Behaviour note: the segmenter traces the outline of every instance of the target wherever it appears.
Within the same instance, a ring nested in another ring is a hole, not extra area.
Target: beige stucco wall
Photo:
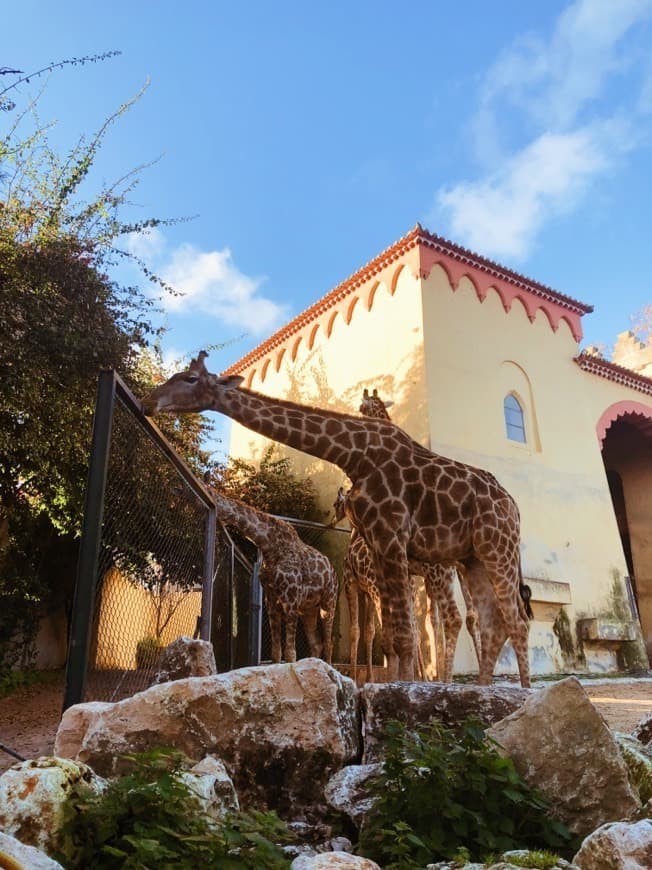
[[[463,278],[454,293],[445,272],[436,265],[426,279],[405,268],[397,278],[392,296],[389,280],[376,291],[370,312],[358,303],[348,326],[338,315],[330,339],[319,329],[311,352],[302,341],[294,364],[287,352],[278,372],[269,364],[264,381],[255,375],[251,387],[266,394],[345,411],[356,411],[363,387],[377,387],[382,398],[393,400],[392,419],[436,452],[491,470],[514,496],[521,510],[523,569],[535,592],[535,618],[529,638],[533,673],[553,672],[571,666],[572,650],[559,642],[557,621],[562,610],[574,642],[576,618],[611,614],[614,594],[622,599],[625,564],[596,433],[596,423],[608,405],[626,398],[641,402],[640,393],[583,372],[574,361],[579,346],[563,320],[555,333],[542,310],[531,323],[518,299],[507,314],[494,290],[481,303],[470,280]],[[312,475],[326,508],[343,480],[342,472],[304,454],[290,450],[296,472]],[[527,435],[525,446],[506,439],[502,400],[513,392],[524,407]],[[234,423],[230,451],[235,456],[259,456],[266,442]],[[616,666],[615,647],[588,645],[584,651],[593,670],[610,669]],[[478,666],[465,628],[458,645],[455,666],[457,672],[474,672]],[[499,671],[515,672],[515,662],[508,646],[499,663]]]
[[[136,650],[139,641],[157,635],[157,607],[160,611],[159,617],[167,622],[158,639],[162,647],[183,635],[192,636],[196,627],[196,621],[201,609],[201,590],[190,590],[186,591],[170,588],[161,599],[139,584],[132,582],[117,569],[113,568],[104,574],[96,641],[92,666],[97,669],[136,669]]]
[[[572,627],[579,616],[611,614],[613,607],[614,582],[627,573],[595,427],[604,410],[613,402],[628,399],[640,401],[640,393],[583,372],[574,361],[579,348],[563,320],[555,333],[541,310],[531,323],[518,299],[507,314],[498,295],[491,291],[481,304],[469,279],[464,279],[454,293],[444,272],[436,266],[423,285],[424,323],[429,412],[433,451],[491,470],[515,498],[521,511],[523,569],[525,577],[570,584],[571,604],[564,606]],[[546,671],[563,664],[561,650],[541,607],[532,628],[530,646],[533,669]],[[505,433],[503,399],[512,391],[524,407],[528,444],[524,445],[508,440]],[[615,655],[605,648],[602,665],[607,669],[616,665]],[[512,671],[510,656],[503,655],[503,665]],[[461,648],[456,666],[466,667]],[[597,650],[592,661],[596,668],[602,666]],[[616,595],[624,593],[620,583]],[[551,608],[549,618],[559,610]]]

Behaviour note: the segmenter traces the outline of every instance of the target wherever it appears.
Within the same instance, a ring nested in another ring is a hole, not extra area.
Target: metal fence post
[[[84,696],[93,619],[106,483],[116,383],[114,370],[102,370],[99,377],[92,438],[92,449],[86,491],[83,530],[78,560],[76,581],[72,614],[70,640],[66,670],[63,710],[82,701]]]
[[[262,589],[259,577],[260,567],[262,563],[262,555],[259,551],[251,574],[250,589],[249,625],[248,648],[249,665],[256,665],[260,664],[261,656],[261,628],[262,606]]]
[[[204,557],[204,569],[202,587],[200,627],[200,639],[206,641],[211,641],[213,596],[214,572],[214,559],[216,535],[216,511],[214,506],[208,510],[206,522]]]

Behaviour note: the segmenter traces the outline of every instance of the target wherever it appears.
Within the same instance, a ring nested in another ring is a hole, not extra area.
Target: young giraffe
[[[429,611],[434,637],[438,637],[438,615],[444,628],[444,653],[443,682],[452,682],[454,656],[462,621],[454,596],[454,580],[457,573],[466,608],[466,623],[479,664],[481,660],[481,642],[478,612],[464,578],[462,565],[422,564],[411,561],[411,574],[423,577],[429,604]],[[391,421],[387,408],[394,404],[390,401],[383,401],[374,387],[372,395],[365,387],[359,410],[363,416]],[[352,534],[350,549],[355,544],[352,567],[360,571],[370,565],[370,557],[363,552],[367,546]],[[341,487],[333,507],[338,521],[346,515],[346,497]],[[367,582],[371,590],[375,590],[375,582],[371,578]],[[365,625],[366,632],[371,630],[371,643],[375,627],[372,623],[371,629]],[[361,578],[361,589],[364,582]]]
[[[271,633],[271,652],[272,662],[281,662],[282,634],[283,623],[285,628],[284,658],[286,662],[296,662],[296,618],[301,617],[312,656],[322,657],[330,664],[332,656],[332,633],[338,590],[338,578],[329,560],[319,551],[303,542],[290,524],[235,499],[228,498],[212,489],[218,519],[225,525],[233,526],[258,547],[262,555],[260,581],[264,592]],[[318,619],[321,612],[323,629],[323,643],[319,640]]]
[[[237,375],[220,377],[208,372],[203,362],[207,355],[203,350],[185,371],[177,373],[147,396],[143,403],[146,414],[220,411],[260,434],[333,463],[346,473],[353,485],[348,498],[349,509],[372,554],[381,597],[384,647],[390,678],[413,679],[415,638],[412,624],[408,557],[430,563],[463,563],[476,603],[492,589],[500,615],[486,633],[481,625],[480,684],[490,684],[498,654],[508,636],[513,642],[522,686],[530,686],[528,654],[529,615],[523,595],[520,562],[520,520],[517,504],[492,474],[432,453],[390,422],[319,409],[263,395],[240,387],[243,379]]]

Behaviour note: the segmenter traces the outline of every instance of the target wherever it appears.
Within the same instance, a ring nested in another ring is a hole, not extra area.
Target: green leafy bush
[[[390,722],[386,732],[386,753],[382,772],[370,782],[370,791],[376,798],[375,806],[361,833],[359,849],[362,854],[379,862],[386,870],[420,868],[433,861],[454,858],[462,849],[474,860],[481,860],[489,853],[500,853],[511,849],[551,847],[567,851],[571,846],[572,836],[565,826],[548,815],[549,804],[543,796],[523,782],[510,760],[496,752],[496,743],[485,737],[480,723],[468,721],[456,732],[434,721],[422,729],[410,733],[402,723]]]
[[[285,870],[290,864],[277,844],[288,838],[285,826],[274,813],[232,813],[218,824],[203,812],[200,802],[180,777],[184,764],[184,756],[174,750],[158,750],[127,757],[134,768],[130,773],[110,783],[102,794],[96,795],[85,789],[72,794],[67,803],[61,854],[55,857],[66,867],[87,870],[121,870],[126,867],[140,870],[196,870],[200,868],[219,868],[223,870]]]
[[[138,640],[136,648],[136,666],[140,669],[154,667],[157,663],[163,648],[160,642],[154,636],[148,636]]]

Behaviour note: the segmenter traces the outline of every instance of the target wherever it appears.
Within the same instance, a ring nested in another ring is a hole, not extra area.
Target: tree
[[[109,276],[113,265],[131,255],[119,246],[126,234],[171,222],[150,218],[132,223],[122,218],[143,166],[128,172],[114,184],[104,185],[90,197],[81,195],[98,152],[112,124],[133,106],[140,95],[121,106],[88,141],[83,136],[63,158],[48,143],[48,129],[33,119],[33,102],[20,112],[6,93],[29,77],[5,68],[0,75],[14,74],[13,83],[0,92],[0,108],[12,122],[0,141],[0,664],[18,630],[30,636],[43,605],[70,595],[80,526],[98,369],[114,367],[137,392],[151,386],[162,368],[155,352],[144,352],[159,337],[151,322],[154,300],[138,286],[122,286]],[[169,424],[167,433],[199,471],[211,467],[199,444],[211,425],[199,417]],[[116,53],[55,63],[36,73],[106,59]],[[137,260],[149,281],[159,281]]]
[[[646,344],[650,342],[652,338],[652,303],[647,303],[631,317],[632,323],[632,330],[637,338],[643,343]]]
[[[227,496],[237,498],[268,513],[288,517],[318,521],[323,520],[323,512],[317,507],[316,494],[313,483],[309,478],[300,479],[292,472],[290,460],[286,457],[274,458],[275,447],[271,444],[263,454],[258,467],[241,459],[231,458],[225,468],[217,470],[212,479],[213,485]]]

